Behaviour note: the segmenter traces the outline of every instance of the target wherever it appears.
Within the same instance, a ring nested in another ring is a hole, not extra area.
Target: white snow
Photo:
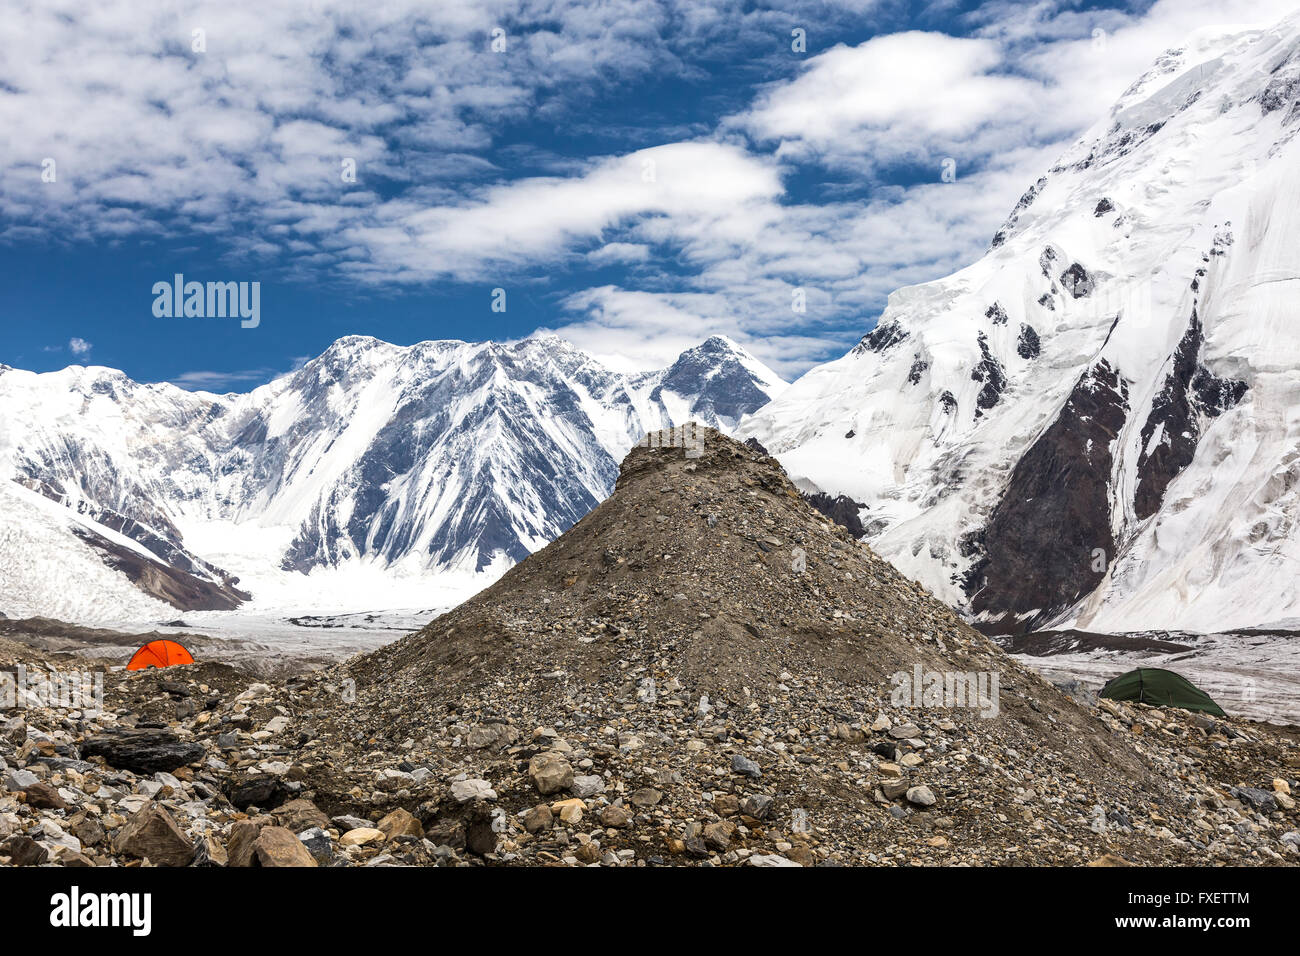
[[[810,372],[740,425],[737,437],[756,436],[803,486],[848,495],[869,506],[862,516],[874,549],[949,602],[962,607],[966,597],[954,580],[973,560],[958,551],[962,535],[980,529],[1003,493],[1014,465],[1058,414],[1080,374],[1101,358],[1117,368],[1129,390],[1128,420],[1112,446],[1111,519],[1120,553],[1106,581],[1057,623],[1095,631],[1219,631],[1300,617],[1300,219],[1300,124],[1293,101],[1265,115],[1259,101],[1265,89],[1300,74],[1300,14],[1268,30],[1204,31],[1178,55],[1168,55],[1060,159],[999,248],[948,278],[894,292],[878,324],[900,323],[908,337],[882,352],[862,349]],[[1169,485],[1159,512],[1142,522],[1133,507],[1142,430],[1195,304],[1205,330],[1201,361],[1218,377],[1244,380],[1249,388],[1237,408],[1204,420],[1193,462]],[[976,417],[978,334],[1005,370],[1008,386],[995,407]],[[1073,299],[1057,276],[1077,261],[1097,283],[1090,296]],[[1016,352],[1022,322],[1037,330],[1042,354],[1029,360]],[[985,313],[996,301],[1009,318],[997,325]],[[1039,260],[1049,248],[1056,254],[1045,277]],[[957,406],[947,415],[939,398],[947,391]],[[1093,214],[1104,197],[1114,211]],[[1190,285],[1203,266],[1198,292]],[[1051,294],[1051,311],[1038,303]]]

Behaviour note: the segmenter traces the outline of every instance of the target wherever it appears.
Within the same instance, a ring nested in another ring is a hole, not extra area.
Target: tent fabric
[[[151,667],[163,668],[194,663],[194,659],[186,649],[178,643],[170,640],[156,640],[143,645],[133,656],[127,666],[128,671],[142,670]]]
[[[1222,717],[1227,716],[1220,706],[1208,695],[1182,676],[1172,671],[1155,668],[1138,668],[1116,677],[1105,684],[1100,693],[1100,697],[1124,701],[1136,701],[1155,706],[1180,708],[1191,711],[1199,711]]]

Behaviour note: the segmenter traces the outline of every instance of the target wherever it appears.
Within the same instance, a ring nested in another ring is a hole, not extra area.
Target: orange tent
[[[194,660],[188,651],[177,642],[163,639],[151,641],[140,648],[133,656],[127,665],[127,671],[143,670],[150,667],[162,668],[179,665],[193,664]]]

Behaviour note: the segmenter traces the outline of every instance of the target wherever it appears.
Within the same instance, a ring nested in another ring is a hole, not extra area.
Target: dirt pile
[[[671,448],[642,448],[628,455],[615,494],[557,541],[520,564],[492,587],[419,631],[375,653],[288,682],[258,681],[212,664],[107,678],[103,715],[30,709],[0,737],[0,860],[111,864],[146,859],[207,865],[296,865],[345,865],[556,865],[1083,864],[1105,857],[1139,863],[1297,863],[1300,859],[1294,791],[1300,767],[1296,731],[1104,701],[1100,708],[1081,706],[1023,667],[807,504],[771,458],[710,431],[698,458]],[[161,771],[152,765],[157,752],[178,765]]]

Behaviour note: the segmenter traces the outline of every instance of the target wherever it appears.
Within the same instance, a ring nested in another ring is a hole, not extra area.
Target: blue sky
[[[44,372],[74,363],[111,365],[140,380],[243,391],[293,368],[343,334],[363,333],[404,344],[430,338],[509,339],[550,327],[621,368],[656,368],[709,334],[726,332],[788,378],[841,353],[872,325],[893,288],[945,275],[978,257],[1017,197],[1163,51],[1210,23],[1269,23],[1295,4],[1286,0],[1123,2],[904,2],[856,0],[787,3],[539,0],[159,3],[0,2],[0,362]],[[236,319],[155,317],[152,286],[178,273],[191,280],[261,283],[261,324],[244,330]],[[491,309],[496,288],[505,289],[505,312]],[[342,176],[345,161],[356,163],[355,183]]]

